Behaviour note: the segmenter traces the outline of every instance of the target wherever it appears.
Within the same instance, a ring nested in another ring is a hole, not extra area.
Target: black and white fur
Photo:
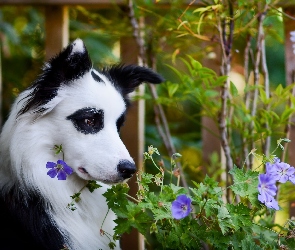
[[[93,68],[90,58],[82,40],[78,39],[65,48],[62,52],[45,64],[42,73],[29,88],[20,94],[14,102],[9,116],[2,130],[0,141],[0,214],[1,231],[0,236],[0,249],[42,249],[59,250],[65,247],[72,250],[89,250],[108,249],[109,238],[100,235],[100,228],[108,209],[103,195],[109,184],[116,184],[128,180],[136,170],[133,160],[119,136],[119,131],[124,122],[126,111],[129,104],[128,94],[143,82],[158,83],[163,81],[162,77],[150,69],[133,65],[126,66],[118,65],[98,71]],[[74,173],[65,180],[52,179],[47,174],[46,163],[49,161],[56,162],[62,155],[56,155],[52,149],[54,145],[62,145],[65,155],[65,162],[74,169]],[[88,189],[84,189],[75,211],[71,211],[66,205],[71,201],[70,196],[78,192],[88,180],[95,180],[104,186],[91,193]],[[113,233],[115,215],[110,211],[102,229],[111,234]]]

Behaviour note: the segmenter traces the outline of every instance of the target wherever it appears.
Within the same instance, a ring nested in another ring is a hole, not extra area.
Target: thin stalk
[[[260,44],[261,42],[261,63],[262,73],[264,77],[264,87],[267,100],[268,99],[270,98],[270,93],[269,78],[269,74],[267,66],[266,58],[265,43],[265,37],[264,30],[262,27],[261,34],[261,39]],[[269,154],[270,147],[271,141],[271,137],[272,136],[268,135],[263,146],[263,151],[266,156],[270,155]],[[268,131],[269,129],[269,125],[267,121],[266,122],[264,125],[266,130]],[[265,111],[270,111],[270,104],[267,104],[265,108],[267,110]],[[265,12],[268,8],[268,5],[265,6],[265,10],[263,13],[263,19],[265,18]],[[261,21],[263,24],[263,20],[261,20]]]
[[[251,46],[251,35],[248,35],[247,37],[247,41],[244,53],[244,73],[246,86],[245,87],[246,91],[245,94],[244,99],[246,110],[249,110],[250,108],[251,93],[252,92],[248,91],[250,72],[249,74],[249,58]],[[250,157],[254,157],[249,155],[249,150],[247,146],[247,138],[243,137],[242,138],[243,152],[243,156],[245,160],[245,165],[246,169],[250,169]],[[249,131],[247,124],[244,124],[245,129]]]
[[[160,135],[169,154],[169,155],[173,155],[176,151],[173,143],[171,139],[170,129],[169,128],[168,123],[163,107],[159,103],[155,103],[154,108],[156,116],[155,120],[156,122],[157,128],[160,133]],[[143,66],[148,66],[146,53],[145,42],[142,34],[140,31],[138,20],[136,19],[134,11],[134,5],[132,0],[128,1],[129,12],[129,16],[131,24],[133,28],[133,35],[136,41],[139,48],[139,56],[142,62]],[[151,84],[147,84],[154,100],[158,100],[158,95],[155,86]],[[180,163],[177,164],[180,170],[181,180],[184,187],[188,189],[188,185],[184,176]],[[150,60],[153,61],[155,60]]]
[[[220,92],[221,100],[221,108],[219,116],[219,126],[221,141],[221,145],[224,153],[225,159],[225,167],[226,173],[230,170],[233,168],[233,161],[231,155],[231,151],[229,143],[229,132],[227,124],[228,113],[228,108],[227,104],[230,99],[228,88],[229,84],[229,79],[228,77],[221,88],[221,94]],[[226,33],[227,23],[223,20],[219,20],[218,25],[219,32],[222,50],[222,75],[228,76],[231,68],[231,51],[233,40],[233,32],[234,28],[233,15],[233,7],[231,2],[229,0],[229,6],[230,16],[228,25],[229,29],[229,34]],[[229,175],[226,174],[226,187],[230,185]],[[230,194],[227,190],[226,195],[227,201],[230,201]]]
[[[261,61],[261,59],[263,51],[262,45],[263,45],[262,41],[264,40],[264,37],[263,22],[266,15],[267,5],[266,5],[263,11],[262,11],[258,17],[258,29],[257,38],[256,51],[256,55],[254,61],[254,87],[255,85],[253,96],[253,100],[251,110],[251,116],[255,118],[257,111],[257,106],[259,90],[260,75],[260,71],[259,69]],[[250,124],[250,131],[253,131],[254,127],[254,122],[253,120]],[[254,142],[252,139],[251,143],[251,147],[252,149],[255,147]]]

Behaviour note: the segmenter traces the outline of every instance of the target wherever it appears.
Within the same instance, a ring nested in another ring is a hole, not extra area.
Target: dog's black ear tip
[[[166,81],[166,79],[161,75],[155,72],[153,72],[153,73],[149,79],[148,80],[149,83],[154,84],[160,84]]]
[[[165,82],[166,80],[163,76],[158,74],[159,81],[155,83],[158,84]]]

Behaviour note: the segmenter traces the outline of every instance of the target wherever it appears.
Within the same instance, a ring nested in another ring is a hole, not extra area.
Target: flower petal
[[[53,162],[47,162],[46,164],[46,168],[55,168],[57,164]]]
[[[67,176],[67,175],[63,169],[60,169],[57,174],[58,181],[59,180],[66,180]]]
[[[181,203],[184,204],[191,204],[191,199],[185,195],[183,194],[184,195],[179,195],[176,200]]]
[[[265,204],[268,208],[272,208],[276,210],[279,210],[278,202],[274,199],[273,199],[269,201],[264,202],[266,203]]]
[[[69,166],[68,165],[64,165],[63,168],[67,175],[69,175],[73,173],[73,169]]]
[[[289,175],[289,179],[294,185],[295,183],[295,174],[294,174],[290,176]]]
[[[55,168],[50,169],[47,173],[47,175],[48,175],[52,178],[54,178],[57,174],[57,169]]]
[[[183,218],[187,216],[188,215],[184,214],[182,210],[175,210],[173,211],[172,209],[172,216],[173,218],[178,220]]]

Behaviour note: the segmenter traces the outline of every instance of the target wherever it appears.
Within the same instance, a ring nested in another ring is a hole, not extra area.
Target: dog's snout
[[[118,171],[120,176],[125,179],[132,177],[132,176],[136,171],[136,169],[135,164],[130,162],[131,161],[123,160],[125,161],[120,161],[117,167],[117,171]]]

